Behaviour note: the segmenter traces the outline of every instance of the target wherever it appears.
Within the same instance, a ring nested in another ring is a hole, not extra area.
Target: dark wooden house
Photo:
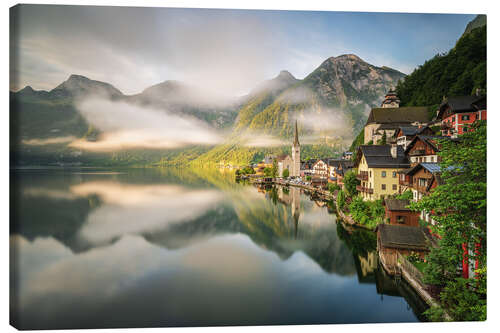
[[[389,224],[396,225],[401,225],[419,227],[419,213],[411,210],[406,207],[410,204],[410,200],[403,200],[386,198],[385,201],[385,216],[387,219]]]
[[[409,226],[385,224],[379,224],[376,229],[377,235],[377,248],[381,262],[384,268],[388,273],[393,274],[397,271],[397,254],[399,251],[402,255],[417,254],[422,260],[430,250],[432,237],[426,228]]]

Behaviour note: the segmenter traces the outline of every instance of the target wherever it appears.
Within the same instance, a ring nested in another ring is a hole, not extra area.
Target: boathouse
[[[420,227],[406,226],[402,225],[380,224],[376,227],[377,239],[377,248],[381,262],[385,270],[391,275],[396,273],[398,265],[397,264],[397,256],[398,252],[405,256],[413,253],[417,254],[420,258],[424,258],[426,254],[430,251],[431,243],[430,238],[432,237],[427,229]]]

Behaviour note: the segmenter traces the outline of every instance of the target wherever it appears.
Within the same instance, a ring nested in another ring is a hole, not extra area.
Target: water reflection
[[[414,312],[402,296],[406,290],[391,292],[390,280],[381,280],[375,253],[373,233],[348,230],[337,224],[325,202],[312,200],[298,188],[258,188],[235,184],[231,175],[210,171],[162,170],[128,170],[111,173],[90,171],[36,171],[11,174],[12,215],[10,240],[13,258],[11,270],[11,314],[13,322],[23,328],[77,328],[252,324],[287,324],[415,321],[420,310]]]

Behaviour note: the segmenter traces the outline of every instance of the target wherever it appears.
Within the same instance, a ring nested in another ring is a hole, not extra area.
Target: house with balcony
[[[336,159],[328,159],[328,183],[334,183],[338,184],[343,189],[343,184],[344,175],[353,168],[354,163],[352,160]]]
[[[410,168],[410,163],[405,155],[402,147],[394,145],[361,145],[358,149],[354,166],[357,170],[357,178],[361,181],[357,188],[364,200],[377,200],[399,192],[399,183],[398,172]]]
[[[434,134],[430,127],[426,126],[401,126],[395,131],[394,136],[396,139],[396,143],[406,149],[408,144],[418,135],[430,135],[430,136]]]
[[[486,120],[487,114],[486,96],[479,96],[457,96],[445,98],[438,110],[436,120],[441,122],[441,131],[443,136],[453,136],[460,135],[469,131],[472,130],[471,125],[478,120]]]
[[[442,184],[441,173],[441,169],[439,163],[420,163],[405,171],[404,170],[406,184],[400,184],[403,192],[403,186],[405,186],[407,190],[411,190],[413,195],[413,201],[420,201],[424,196],[429,195],[434,188]],[[435,225],[435,223],[427,212],[421,212],[419,217],[423,220]]]
[[[313,164],[312,169],[312,173],[315,177],[324,178],[328,178],[328,159],[319,159]]]
[[[439,148],[439,140],[449,140],[458,141],[458,139],[444,136],[439,136],[417,135],[407,146],[405,153],[408,157],[412,166],[422,162],[431,163],[437,163],[441,161],[440,157],[438,156]]]
[[[302,161],[301,160],[300,167],[300,176],[303,177],[309,176],[313,176],[313,166],[317,161],[317,159],[308,159],[310,160]]]
[[[430,120],[429,112],[427,107],[387,107],[383,108],[374,108],[371,110],[364,128],[364,144],[368,144],[370,142],[377,143],[382,137],[384,131],[387,138],[393,137],[397,129],[402,126],[424,126],[428,124]]]

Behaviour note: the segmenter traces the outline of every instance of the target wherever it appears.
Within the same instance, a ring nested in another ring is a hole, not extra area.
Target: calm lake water
[[[175,326],[406,322],[420,321],[425,306],[406,284],[393,282],[378,265],[375,236],[371,232],[347,230],[337,223],[335,213],[325,202],[313,200],[296,188],[277,188],[259,189],[250,185],[236,184],[232,175],[213,170],[143,169],[109,170],[72,169],[68,170],[28,170],[11,172],[11,321],[17,327],[27,329]]]

